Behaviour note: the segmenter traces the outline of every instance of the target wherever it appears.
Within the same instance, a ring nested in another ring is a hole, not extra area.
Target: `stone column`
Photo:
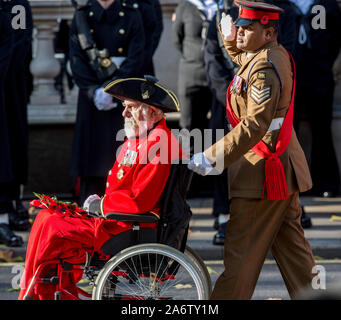
[[[37,31],[36,40],[37,42],[36,55],[32,61],[30,67],[31,72],[34,77],[34,90],[31,97],[31,104],[45,105],[52,104],[58,104],[59,100],[59,96],[54,87],[54,78],[60,73],[60,64],[54,56],[53,40],[54,36],[53,32],[55,27],[57,26],[57,21],[39,21],[35,20],[35,27]]]
[[[61,105],[59,94],[54,87],[54,78],[60,73],[60,63],[55,57],[53,42],[54,38],[54,32],[58,25],[58,19],[65,19],[70,21],[73,17],[74,9],[71,4],[71,0],[30,0],[35,31],[34,44],[34,57],[29,68],[34,77],[34,90],[32,94],[30,104],[28,108],[28,117],[29,123],[67,123],[74,122],[75,114],[75,108],[74,103],[67,105]]]

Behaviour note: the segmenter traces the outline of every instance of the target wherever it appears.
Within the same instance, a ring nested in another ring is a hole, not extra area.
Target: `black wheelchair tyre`
[[[207,278],[202,276],[202,270],[198,262],[194,262],[193,255],[190,257],[183,253],[169,246],[156,243],[138,245],[124,249],[110,259],[99,273],[95,281],[94,288],[92,295],[92,300],[119,300],[123,299],[150,300],[205,300],[209,299],[210,293],[210,289],[208,285]],[[166,273],[170,270],[172,270],[170,275]]]

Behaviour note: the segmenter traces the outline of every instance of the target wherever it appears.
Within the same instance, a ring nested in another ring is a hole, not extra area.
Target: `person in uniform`
[[[225,0],[223,8],[218,8],[217,12],[210,23],[208,30],[204,48],[204,56],[205,66],[208,82],[212,95],[210,126],[212,131],[213,142],[217,142],[217,134],[216,130],[223,129],[226,135],[229,131],[225,108],[226,100],[226,92],[228,85],[232,79],[237,69],[237,65],[233,63],[231,58],[226,51],[219,33],[218,26],[220,22],[222,12],[230,12],[235,19],[238,15],[238,11],[237,7],[231,7],[229,1]],[[213,245],[224,245],[227,220],[229,219],[229,205],[227,181],[227,168],[223,173],[214,177],[213,211],[212,213],[215,218],[214,227],[217,231],[213,238]]]
[[[11,26],[11,16],[0,7],[0,84],[0,140],[1,152],[0,163],[1,161],[0,170],[0,184],[5,187],[8,181],[12,180],[12,175],[9,169],[11,167],[10,146],[7,127],[7,120],[5,104],[5,82],[12,52],[13,40],[13,34]],[[5,244],[8,246],[18,246],[22,245],[22,238],[15,235],[9,226],[9,211],[12,207],[7,204],[12,201],[6,195],[0,194],[0,242]]]
[[[297,84],[294,123],[299,139],[302,143],[310,167],[313,183],[313,188],[310,193],[316,196],[331,197],[338,195],[340,191],[340,172],[337,160],[332,134],[333,104],[335,83],[333,71],[333,66],[339,54],[341,46],[340,32],[341,28],[341,13],[339,5],[336,0],[329,1],[325,0],[290,0],[298,6],[301,16],[297,41],[296,55],[297,71]],[[311,133],[311,147],[307,148],[303,143],[304,135],[304,124],[308,125]],[[323,18],[319,18],[323,12],[318,9],[316,14],[312,11],[315,6],[324,8],[325,13]]]
[[[292,125],[295,87],[295,72],[294,63],[285,49],[277,43],[277,33],[280,8],[266,3],[234,0],[239,7],[239,16],[234,24],[230,16],[223,15],[220,26],[225,47],[235,63],[240,64],[240,69],[227,90],[226,108],[229,121],[233,128],[225,137],[203,152],[193,155],[188,167],[201,175],[219,173],[224,168],[229,167],[230,219],[227,224],[224,251],[225,270],[216,282],[211,299],[251,299],[263,264],[270,249],[282,275],[290,296],[294,297],[300,289],[310,285],[314,275],[313,270],[315,263],[311,248],[304,236],[304,232],[300,222],[301,209],[298,198],[298,194],[311,188],[312,183],[307,162]]]
[[[181,55],[179,66],[178,85],[178,93],[181,105],[180,128],[190,130],[197,128],[201,130],[208,127],[208,121],[207,116],[211,103],[211,93],[208,85],[205,68],[203,53],[203,47],[209,22],[213,17],[217,5],[212,1],[186,0],[181,0],[176,9],[173,24],[173,43]]]
[[[289,0],[267,0],[263,2],[275,5],[283,9],[284,11],[280,16],[279,24],[278,37],[278,42],[287,50],[291,53],[295,60],[296,64],[299,58],[298,53],[298,38],[301,21],[302,16],[300,10],[295,3]],[[302,227],[306,229],[312,227],[312,223],[311,219],[307,214],[301,202],[302,211],[301,220]],[[301,140],[298,133],[298,138],[300,142],[304,145]],[[296,92],[296,100],[297,102],[297,89]],[[296,125],[296,131],[299,132]],[[294,127],[295,125],[295,119],[294,121]]]
[[[216,3],[212,0],[180,0],[172,19],[173,23],[172,30],[173,44],[180,54],[180,59],[178,67],[178,74],[177,91],[181,106],[181,110],[179,124],[183,141],[189,141],[192,154],[197,146],[193,143],[205,143],[205,139],[204,130],[209,128],[209,124],[208,113],[210,109],[212,97],[207,78],[204,60],[204,44],[209,24],[217,8]],[[210,187],[214,181],[209,177],[201,177],[194,174],[189,193],[190,198],[199,194],[210,192]],[[196,134],[201,135],[202,139],[192,140],[190,136]],[[208,186],[203,189],[202,186]]]
[[[70,28],[70,64],[74,80],[79,89],[77,112],[71,169],[71,176],[80,177],[80,190],[79,203],[83,203],[88,196],[94,193],[104,195],[106,175],[115,159],[117,149],[121,142],[116,140],[116,135],[123,126],[121,114],[123,109],[120,101],[113,101],[112,97],[103,91],[103,85],[114,78],[136,76],[140,74],[143,65],[145,42],[145,36],[141,16],[136,9],[128,5],[122,6],[120,0],[89,0],[86,6],[79,8],[76,12]]]
[[[153,61],[153,57],[158,46],[160,41],[163,29],[163,19],[162,15],[161,6],[159,0],[123,0],[123,5],[129,5],[136,9],[140,12],[144,27],[144,31],[147,36],[151,39],[145,43],[144,55],[145,53],[144,61],[141,73],[143,77],[143,75],[155,75],[155,71]]]
[[[113,166],[108,173],[105,194],[101,199],[98,195],[92,195],[87,198],[83,206],[85,210],[98,214],[98,216],[72,216],[44,209],[39,212],[32,227],[27,250],[25,264],[25,271],[21,281],[21,291],[18,299],[23,299],[31,281],[40,263],[51,260],[67,258],[67,262],[80,264],[85,262],[86,253],[103,255],[102,246],[109,239],[125,231],[132,229],[132,223],[113,220],[102,219],[109,213],[128,213],[132,214],[147,213],[160,216],[161,205],[159,201],[169,176],[172,162],[183,157],[182,151],[178,141],[167,127],[163,112],[174,112],[179,110],[179,104],[175,95],[152,79],[128,78],[114,80],[104,90],[118,99],[123,99],[125,108],[122,114],[125,120],[124,128],[127,137]],[[38,286],[37,293],[31,298],[35,299],[53,299],[54,286]],[[70,284],[65,284],[70,292],[76,293],[75,287],[77,280],[70,280]],[[156,223],[142,223],[140,228],[156,228]]]
[[[11,1],[2,2],[3,18],[6,14],[11,18],[5,27],[4,20],[1,23],[3,28],[1,34],[2,39],[1,84],[1,122],[6,122],[1,125],[2,132],[1,136],[5,141],[1,145],[1,156],[2,160],[0,176],[0,213],[3,218],[6,216],[8,221],[4,221],[0,226],[0,242],[10,246],[21,246],[23,242],[21,237],[14,234],[11,230],[18,231],[27,231],[30,227],[28,212],[21,202],[21,187],[27,183],[28,173],[28,140],[27,107],[29,96],[27,85],[27,67],[26,63],[29,56],[31,48],[33,24],[30,6],[28,0],[15,0]],[[16,26],[18,22],[15,18],[17,11],[13,10],[17,5],[24,9],[25,19],[18,21],[25,24]]]

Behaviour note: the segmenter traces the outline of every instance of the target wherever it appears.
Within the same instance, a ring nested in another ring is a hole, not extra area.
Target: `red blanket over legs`
[[[42,263],[59,259],[74,264],[84,264],[86,259],[86,252],[92,253],[97,252],[105,259],[105,255],[101,252],[102,245],[113,236],[132,228],[132,223],[119,222],[114,220],[105,220],[101,218],[88,217],[83,215],[79,217],[71,216],[58,212],[51,212],[43,208],[38,214],[32,227],[26,253],[25,267],[25,271],[20,284],[21,290],[18,299],[22,300],[38,268]],[[47,300],[54,299],[55,286],[47,284],[38,284],[32,298],[34,299]],[[78,271],[66,276],[63,283],[63,288],[76,295],[76,284],[82,277],[82,272]],[[140,228],[156,228],[156,223],[142,223]],[[52,263],[51,267],[53,273],[48,276],[54,276],[56,272],[56,267]]]
[[[79,264],[84,263],[87,251],[91,253],[94,247],[94,242],[95,226],[98,219],[90,218],[77,218],[63,215],[56,213],[51,213],[47,210],[43,209],[39,213],[32,228],[27,249],[25,265],[25,271],[21,281],[21,290],[18,299],[22,299],[39,265],[43,262],[58,259],[64,259],[70,263]],[[33,299],[53,299],[54,285],[38,285],[39,290],[35,290]],[[82,276],[82,273],[75,277],[79,279],[70,279],[69,283],[65,283],[65,286],[69,288],[71,292],[74,292],[74,281],[78,282]]]

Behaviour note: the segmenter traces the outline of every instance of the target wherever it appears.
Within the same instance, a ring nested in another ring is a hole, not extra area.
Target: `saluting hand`
[[[223,11],[222,15],[221,22],[220,20],[221,30],[225,41],[231,41],[235,40],[236,36],[237,29],[235,25],[233,24],[233,20],[231,16],[230,15],[226,15]]]

